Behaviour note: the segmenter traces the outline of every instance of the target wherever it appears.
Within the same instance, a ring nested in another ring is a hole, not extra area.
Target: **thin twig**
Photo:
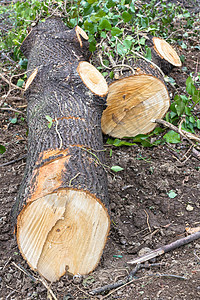
[[[126,64],[120,64],[113,66],[112,69],[114,68],[121,67],[123,67],[121,68],[125,67],[131,70],[133,75],[135,74],[135,70],[130,66]]]
[[[164,120],[160,119],[153,119],[150,121],[164,126],[169,128],[174,131],[178,133],[190,143],[190,144],[195,145],[191,140],[196,140],[194,141],[200,142],[200,138],[193,134],[184,130],[180,130],[180,128],[178,128],[172,124]]]
[[[123,282],[123,280],[120,280],[115,283],[109,284],[99,288],[93,290],[89,292],[91,295],[100,294],[106,291],[118,288],[119,287],[123,286],[129,282],[133,280],[133,276],[142,268],[142,265],[138,264],[130,273]]]
[[[150,234],[152,232],[149,222],[149,216],[145,209],[144,210],[144,211],[147,217],[147,223],[149,230]]]
[[[23,155],[22,157],[12,160],[8,162],[6,162],[0,165],[0,167],[7,166],[11,164],[15,164],[14,163],[19,161],[27,157],[27,154]]]
[[[49,293],[53,298],[54,300],[58,300],[57,298],[51,289],[48,285],[43,278],[37,278],[33,276],[25,269],[20,265],[20,266],[13,262],[12,263],[13,265],[29,277],[36,283],[39,281],[43,284]]]
[[[37,278],[36,278],[29,273],[26,269],[19,264],[18,266],[15,262],[12,262],[13,265],[29,277],[30,277],[33,282],[36,283],[38,282]]]
[[[165,78],[165,74],[163,72],[160,68],[160,66],[159,68],[156,64],[149,60],[139,53],[132,50],[131,51],[132,53],[137,56],[141,58],[147,62],[152,65],[159,70],[159,71],[163,77],[164,78]],[[116,37],[116,38],[123,46],[123,43]]]
[[[24,113],[11,107],[0,107],[0,110],[8,111],[12,111],[17,113],[25,115]]]
[[[197,232],[186,237],[178,240],[169,244],[163,246],[146,254],[133,260],[126,263],[130,264],[135,264],[142,263],[158,256],[160,256],[179,247],[189,243],[195,240],[200,238],[200,231]]]
[[[56,124],[55,129],[57,133],[60,140],[60,144],[59,149],[61,149],[63,144],[63,141],[61,136],[58,130],[58,121],[56,117],[55,118]]]

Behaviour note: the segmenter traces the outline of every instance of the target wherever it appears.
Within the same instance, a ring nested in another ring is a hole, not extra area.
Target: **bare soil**
[[[81,277],[72,277],[65,275],[57,282],[51,285],[49,291],[38,275],[32,271],[19,253],[10,218],[10,211],[14,203],[23,175],[26,160],[24,156],[27,152],[27,129],[26,122],[20,119],[20,114],[16,125],[9,122],[16,114],[11,110],[4,111],[0,110],[0,143],[6,146],[6,151],[1,157],[1,164],[23,158],[8,165],[0,166],[0,300],[9,299],[54,299],[51,292],[59,299],[67,300],[74,299],[139,299],[146,300],[155,299],[159,300],[176,299],[195,300],[200,299],[200,239],[166,254],[151,262],[159,264],[139,270],[133,280],[128,284],[118,289],[113,290],[111,294],[98,295],[93,297],[88,293],[93,289],[124,279],[134,267],[126,263],[141,254],[147,246],[152,250],[181,238],[187,235],[185,228],[200,226],[200,161],[193,156],[187,141],[182,141],[179,145],[166,144],[151,148],[144,148],[139,145],[128,147],[114,147],[106,144],[106,136],[105,143],[106,164],[110,167],[116,165],[121,166],[124,170],[117,173],[108,172],[108,177],[111,219],[111,231],[100,263],[96,270],[89,275]],[[176,49],[180,54],[184,54],[186,59],[183,65],[184,70],[174,69],[170,76],[174,78],[180,92],[185,92],[185,82],[190,72],[200,72],[200,67],[198,63],[200,59],[199,50],[193,48],[193,40],[187,39],[188,50]],[[25,100],[8,97],[6,103],[26,114]],[[1,94],[9,89],[2,81]],[[167,194],[173,190],[177,195],[173,199]],[[30,274],[39,280],[32,279]]]

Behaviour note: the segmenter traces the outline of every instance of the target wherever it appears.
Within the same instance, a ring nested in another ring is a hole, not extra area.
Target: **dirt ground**
[[[22,257],[19,252],[10,219],[10,211],[13,205],[22,179],[26,161],[24,157],[27,152],[27,126],[24,119],[26,111],[26,101],[22,98],[8,96],[6,103],[24,113],[18,116],[18,121],[14,124],[9,121],[15,117],[15,111],[0,111],[0,144],[5,145],[7,150],[0,158],[0,164],[20,159],[11,164],[0,166],[0,300],[9,299],[57,299],[61,300],[80,299],[138,299],[147,300],[154,299],[159,300],[176,299],[195,300],[200,299],[200,239],[166,254],[153,261],[151,265],[138,271],[132,281],[118,289],[111,290],[111,294],[92,296],[89,292],[96,288],[124,279],[134,267],[126,263],[141,254],[147,246],[152,250],[186,236],[185,227],[200,227],[200,162],[189,150],[190,146],[186,140],[177,145],[166,144],[151,148],[144,148],[139,145],[128,147],[114,147],[106,144],[107,137],[104,138],[105,142],[106,164],[111,167],[117,165],[125,169],[117,173],[108,173],[108,181],[111,215],[111,230],[100,264],[90,275],[73,278],[67,275],[63,276],[60,280],[47,288],[45,281],[41,282],[39,276],[32,271]],[[200,55],[199,50],[195,49],[193,39],[187,39],[188,48],[185,50],[177,48],[178,54],[184,54],[186,58],[182,69],[174,69],[170,75],[177,82],[177,89],[181,92],[185,92],[185,82],[190,72],[200,72]],[[1,95],[9,88],[2,82]],[[169,197],[169,191],[174,191],[177,195],[173,198]],[[38,278],[37,282],[31,275]]]

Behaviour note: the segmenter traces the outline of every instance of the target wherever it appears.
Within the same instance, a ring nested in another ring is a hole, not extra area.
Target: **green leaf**
[[[117,27],[113,27],[111,31],[111,35],[114,36],[118,35],[122,33],[121,29],[120,29]]]
[[[107,7],[108,9],[115,6],[116,5],[116,1],[110,0],[107,2]]]
[[[22,88],[24,84],[24,80],[20,79],[17,81],[17,86]]]
[[[88,0],[86,1],[90,4],[92,4],[98,1],[99,0]]]
[[[187,45],[183,42],[181,44],[181,48],[183,49],[187,49]]]
[[[181,116],[185,110],[185,103],[180,99],[176,101],[175,104],[175,108],[177,112],[178,116]]]
[[[45,118],[47,119],[48,123],[48,128],[51,128],[52,127],[53,119],[48,115],[46,115]]]
[[[114,72],[112,70],[109,75],[109,76],[112,80],[114,77]]]
[[[119,55],[124,56],[127,52],[127,50],[122,44],[118,43],[117,46],[117,51]]]
[[[97,27],[94,23],[90,22],[87,20],[84,22],[84,26],[85,30],[89,31],[92,35],[93,34],[96,32],[97,28]]]
[[[106,19],[102,19],[99,24],[98,28],[100,29],[98,30],[103,30],[104,29],[108,31],[112,28],[111,23]]]
[[[112,171],[117,172],[124,170],[122,167],[118,166],[112,166],[111,169]]]
[[[177,195],[177,193],[176,193],[172,190],[171,190],[166,194],[170,197],[168,198],[174,199]]]
[[[196,89],[196,88],[193,83],[189,82],[186,86],[186,90],[188,94],[192,96],[195,95]]]
[[[105,143],[110,144],[117,147],[124,146],[132,146],[137,144],[134,143],[127,142],[124,140],[116,139],[114,140],[110,138],[108,138],[107,142]]]
[[[170,130],[170,131],[163,136],[163,138],[167,141],[165,142],[172,143],[180,143],[180,134],[179,134],[172,130]]]
[[[92,53],[93,52],[96,50],[96,40],[93,40],[90,42],[89,49]]]
[[[16,124],[17,122],[17,117],[15,117],[11,119],[10,122],[12,124]]]
[[[151,49],[148,47],[146,50],[145,58],[146,58],[151,61],[152,56],[151,55]]]
[[[4,146],[0,144],[0,154],[3,154],[6,150],[5,146]]]
[[[102,38],[106,38],[107,36],[106,32],[101,32],[101,36]]]
[[[200,129],[200,119],[198,119],[197,122],[197,128]]]
[[[145,37],[142,37],[139,42],[141,46],[142,45],[145,45],[146,40]]]
[[[102,17],[106,16],[106,12],[101,9],[97,12],[98,13],[93,14],[90,16],[90,20],[95,23],[96,23],[102,19]]]
[[[192,122],[190,123],[195,124],[195,118],[192,116],[189,117],[189,122]]]
[[[125,11],[122,13],[122,18],[125,23],[130,21],[132,17],[132,15]]]
[[[126,39],[126,40],[123,41],[123,43],[126,49],[129,50],[130,50],[132,45],[132,41]]]

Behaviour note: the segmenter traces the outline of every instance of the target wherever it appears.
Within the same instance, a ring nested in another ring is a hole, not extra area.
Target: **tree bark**
[[[12,213],[13,218],[17,221],[16,232],[19,248],[23,256],[31,267],[52,282],[57,280],[67,271],[73,274],[87,274],[95,268],[99,261],[108,235],[110,223],[108,212],[107,180],[104,164],[104,157],[101,127],[101,117],[104,106],[104,96],[107,92],[107,86],[102,76],[93,66],[83,60],[87,60],[89,56],[88,43],[86,34],[78,27],[71,30],[67,29],[61,20],[56,18],[52,18],[33,29],[24,41],[21,49],[28,58],[28,70],[32,71],[27,82],[25,96],[28,102],[27,113],[27,120],[29,129],[28,142],[28,155],[24,178]]]

